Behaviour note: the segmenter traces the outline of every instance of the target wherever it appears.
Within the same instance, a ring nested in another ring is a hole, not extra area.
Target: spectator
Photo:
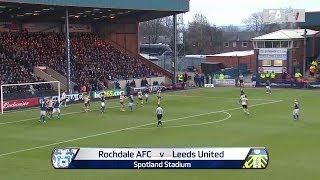
[[[86,84],[88,89],[104,89],[108,84],[108,80],[131,78],[140,78],[146,76],[157,76],[156,72],[144,63],[139,60],[124,53],[111,46],[108,42],[91,33],[70,33],[71,49],[71,81]],[[3,83],[13,83],[30,82],[43,81],[37,78],[33,75],[33,66],[48,66],[66,76],[67,74],[65,66],[65,39],[63,33],[27,33],[0,33],[0,61],[1,59],[0,71],[2,78],[7,81]]]

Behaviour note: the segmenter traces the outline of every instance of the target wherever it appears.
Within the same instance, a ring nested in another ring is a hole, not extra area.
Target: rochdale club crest
[[[56,148],[58,149],[54,149],[52,155],[52,159],[51,157],[53,167],[56,169],[63,169],[68,168],[70,164],[74,158],[78,151],[78,149],[74,148],[70,148],[60,149]]]

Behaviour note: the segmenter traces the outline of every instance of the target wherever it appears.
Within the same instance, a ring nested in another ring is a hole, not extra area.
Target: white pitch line
[[[40,119],[38,118],[30,118],[28,119],[20,120],[16,121],[12,121],[8,122],[0,123],[0,127],[2,125],[12,124],[22,122],[34,120]],[[73,112],[62,114],[62,116],[75,114],[84,113],[84,111],[80,111],[78,112]],[[121,106],[114,106],[110,107],[107,107],[106,110],[109,109],[118,108]],[[97,110],[91,110],[94,111],[99,111]]]
[[[5,122],[1,123],[0,121],[0,126],[2,125],[13,124],[23,122],[34,120],[40,119],[38,117],[36,118],[32,118],[20,120],[15,121]],[[168,96],[175,96],[180,97],[178,96],[185,97],[192,97],[209,98],[214,98],[227,99],[238,100],[235,98],[229,98],[221,97],[217,97],[197,96],[181,95],[165,95]],[[63,115],[70,115],[82,113],[84,112],[82,111],[78,112],[73,112],[62,114]],[[259,99],[250,99],[253,100],[262,100],[270,102],[275,102],[275,100]],[[28,111],[35,110],[36,108],[27,110],[19,111],[17,111],[13,113]],[[109,107],[109,109],[117,108],[121,106],[112,106],[114,107]],[[94,110],[92,111],[96,111],[98,110]],[[11,111],[10,113],[12,113]],[[108,110],[108,107],[107,108]]]
[[[188,127],[194,126],[198,126],[212,124],[218,123],[226,121],[232,117],[232,115],[230,113],[226,112],[221,112],[228,115],[229,116],[225,118],[220,120],[214,121],[212,121],[201,123],[188,124],[182,125],[170,126],[160,127],[162,128],[157,127],[143,128],[137,128],[135,129],[144,130],[159,129],[177,128]],[[167,121],[163,121],[164,123]]]
[[[185,95],[171,94],[172,95],[166,95],[169,96],[186,97],[196,97],[203,98],[207,98],[211,99],[209,98],[218,99],[225,99],[236,100],[240,100],[236,98],[217,97],[211,96],[197,96],[189,95]],[[251,99],[250,97],[250,100],[265,101],[271,102],[276,101],[278,100],[263,99]]]
[[[86,136],[81,137],[67,140],[59,142],[49,144],[35,147],[21,150],[11,152],[0,154],[0,158],[1,157],[13,154],[17,154],[17,153],[29,151],[39,149],[56,145],[59,145],[65,143],[77,141],[90,138],[96,137],[100,136],[114,133],[119,132],[125,131],[132,130],[155,124],[154,121],[153,123],[149,123],[131,127],[115,130],[105,132],[92,135]],[[243,107],[238,107],[240,108],[233,108],[217,111],[216,111],[205,113],[194,115],[178,118],[167,120],[167,122],[190,118],[197,117],[205,115],[214,114],[214,113],[223,112],[241,109]],[[251,107],[259,106],[264,105],[277,103],[282,101],[283,100],[278,100],[280,101],[262,103],[253,105]]]

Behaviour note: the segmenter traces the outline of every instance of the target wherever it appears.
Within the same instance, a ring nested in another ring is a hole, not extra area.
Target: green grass
[[[107,104],[108,108],[106,114],[98,113],[99,102],[92,103],[91,112],[87,113],[82,113],[82,104],[72,105],[66,108],[62,108],[63,115],[61,120],[50,120],[44,125],[38,123],[39,109],[6,113],[0,117],[0,180],[32,180],[41,179],[52,180],[113,179],[117,180],[126,179],[134,180],[149,179],[199,180],[226,179],[248,180],[253,179],[265,180],[273,179],[278,180],[291,179],[317,179],[320,175],[318,162],[320,162],[320,132],[319,103],[320,91],[284,89],[274,89],[272,95],[266,95],[264,89],[247,89],[246,92],[249,98],[251,115],[249,117],[243,114],[238,103],[239,90],[235,88],[216,88],[212,89],[200,89],[185,91],[180,91],[163,94],[162,104],[165,111],[164,123],[166,127],[188,124],[203,123],[220,120],[226,118],[226,114],[214,112],[224,110],[233,116],[229,119],[222,122],[203,125],[177,128],[151,129],[134,129],[112,132],[116,130],[153,123],[154,125],[143,126],[143,128],[155,127],[156,123],[154,115],[156,100],[152,95],[150,103],[142,107],[137,107],[134,112],[120,112],[118,100],[109,100]],[[269,165],[266,170],[53,170],[50,160],[52,149],[56,147],[262,147],[267,147],[270,158]],[[299,101],[301,106],[301,118],[300,122],[294,122],[291,118],[293,101],[296,97]],[[175,119],[190,116],[179,120]],[[16,121],[20,122],[10,123]]]

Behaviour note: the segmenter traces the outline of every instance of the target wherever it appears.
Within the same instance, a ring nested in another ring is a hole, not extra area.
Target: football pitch
[[[209,88],[163,93],[161,103],[164,110],[164,128],[156,128],[155,110],[157,101],[155,96],[151,96],[148,103],[142,107],[136,104],[134,112],[130,112],[126,106],[126,112],[120,112],[119,99],[106,100],[107,111],[102,115],[99,110],[100,102],[91,102],[90,112],[84,113],[81,104],[74,104],[62,109],[62,119],[47,120],[46,124],[38,123],[39,109],[10,112],[0,116],[0,180],[31,180],[44,179],[49,180],[66,179],[70,180],[99,179],[112,179],[119,180],[123,179],[138,180],[144,179],[161,180],[197,180],[230,179],[245,180],[254,179],[265,180],[273,179],[278,180],[291,179],[317,179],[320,175],[319,167],[320,157],[320,123],[319,104],[320,91],[312,90],[274,89],[272,95],[267,95],[264,89],[244,89],[249,99],[250,116],[244,114],[240,104],[238,104],[240,93],[239,88]],[[51,154],[54,147],[195,147],[267,147],[270,159],[266,170],[54,170],[51,164]],[[300,121],[294,122],[292,116],[293,104],[294,99],[298,99],[300,106]]]

